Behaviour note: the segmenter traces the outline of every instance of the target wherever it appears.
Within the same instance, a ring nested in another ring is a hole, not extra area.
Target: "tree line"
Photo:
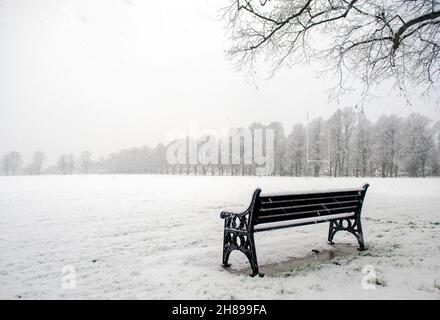
[[[374,123],[367,118],[362,110],[356,108],[349,107],[336,110],[327,120],[320,117],[314,118],[307,125],[296,123],[287,134],[280,122],[273,122],[268,125],[252,123],[248,129],[273,129],[275,134],[274,167],[273,175],[294,176],[372,176],[392,177],[403,176],[415,177],[440,176],[440,121],[435,123],[427,117],[417,113],[413,113],[406,117],[395,115],[383,115]],[[170,165],[166,159],[167,145],[160,143],[155,147],[145,146],[138,148],[124,149],[93,160],[91,151],[84,151],[78,156],[71,154],[61,154],[55,164],[45,166],[47,157],[43,151],[36,151],[29,163],[25,165],[19,152],[13,151],[1,157],[1,175],[80,174],[131,174],[136,173],[202,175],[256,175],[255,165],[240,164]]]

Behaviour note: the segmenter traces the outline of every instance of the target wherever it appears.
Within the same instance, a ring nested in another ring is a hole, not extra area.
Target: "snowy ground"
[[[255,177],[207,177],[128,175],[93,176],[0,177],[0,298],[25,299],[51,298],[74,299],[82,298],[211,299],[290,299],[319,298],[329,299],[440,298],[440,179],[354,179]],[[359,253],[355,239],[351,234],[338,233],[335,238],[336,246],[326,244],[328,224],[320,224],[256,234],[257,253],[265,278],[248,278],[249,267],[244,255],[238,252],[231,255],[232,266],[230,272],[221,267],[223,221],[219,219],[219,212],[225,209],[240,211],[248,206],[253,189],[259,185],[265,192],[350,187],[360,186],[367,180],[370,184],[363,212],[364,237],[369,250]],[[363,289],[364,268],[374,268],[376,274],[375,289]],[[76,289],[63,289],[62,284],[66,284],[66,275],[75,277]],[[313,248],[321,253],[312,253]]]

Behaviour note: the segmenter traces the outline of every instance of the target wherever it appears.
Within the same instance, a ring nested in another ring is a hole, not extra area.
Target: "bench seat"
[[[299,220],[284,221],[281,223],[278,222],[274,223],[270,223],[262,225],[258,225],[254,228],[254,232],[257,232],[273,230],[291,227],[295,226],[299,226],[321,222],[327,222],[331,220],[345,218],[354,216],[354,213],[343,213],[341,214],[337,214],[325,216],[297,219]]]

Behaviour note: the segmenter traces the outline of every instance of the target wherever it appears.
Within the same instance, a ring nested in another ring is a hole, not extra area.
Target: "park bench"
[[[361,224],[361,211],[365,195],[369,185],[365,184],[362,188],[339,190],[331,190],[319,192],[306,192],[283,194],[274,194],[260,195],[262,189],[255,189],[249,208],[242,213],[221,212],[220,217],[225,220],[224,225],[223,252],[223,267],[230,267],[228,262],[231,251],[238,250],[243,252],[249,260],[252,270],[251,276],[260,275],[257,259],[254,236],[254,232],[259,232],[326,222],[329,222],[328,242],[332,244],[335,233],[342,230],[352,233],[356,238],[362,251],[365,248]]]

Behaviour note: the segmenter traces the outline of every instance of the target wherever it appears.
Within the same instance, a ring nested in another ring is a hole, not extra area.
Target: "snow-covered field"
[[[440,298],[440,179],[320,178],[164,176],[140,175],[91,175],[87,176],[38,176],[0,177],[0,298],[23,299],[77,298],[215,299],[296,299],[313,298],[336,299]],[[349,187],[357,187],[368,181],[371,186],[367,193],[363,214],[364,237],[369,250],[361,252],[356,251],[357,242],[352,235],[341,232],[335,236],[336,246],[326,244],[328,224],[320,224],[256,234],[257,254],[264,278],[246,276],[250,271],[245,256],[237,251],[231,255],[232,270],[224,270],[221,266],[223,221],[219,219],[219,212],[226,209],[240,211],[248,206],[253,189],[259,185],[267,193],[283,191]],[[366,269],[376,272],[375,289],[365,289]]]

